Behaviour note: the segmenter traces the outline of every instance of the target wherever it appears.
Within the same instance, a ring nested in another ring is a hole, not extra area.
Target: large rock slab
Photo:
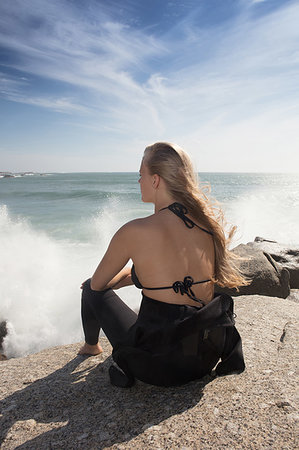
[[[218,378],[207,377],[177,388],[164,388],[146,385],[140,382],[128,390],[114,387],[109,382],[108,369],[110,365],[111,348],[106,339],[101,340],[105,353],[96,357],[85,358],[75,355],[81,344],[52,348],[27,357],[0,362],[0,433],[3,450],[14,449],[149,449],[263,449],[294,449],[299,447],[296,441],[296,420],[298,413],[296,366],[298,351],[295,332],[298,327],[298,303],[270,297],[245,296],[236,298],[235,305],[237,326],[242,336],[245,359],[247,368],[242,374]]]
[[[299,289],[299,248],[291,248],[288,246],[282,245],[275,241],[271,241],[260,237],[256,237],[253,243],[249,243],[252,247],[257,248],[271,255],[272,258],[282,267],[288,270],[290,274],[290,289]]]
[[[241,271],[251,282],[248,286],[241,286],[238,291],[234,289],[216,287],[216,292],[223,292],[233,296],[244,295],[262,295],[285,298],[290,294],[289,275],[288,270],[277,264],[268,253],[265,252],[251,244],[241,244],[231,251],[239,257],[235,264]]]

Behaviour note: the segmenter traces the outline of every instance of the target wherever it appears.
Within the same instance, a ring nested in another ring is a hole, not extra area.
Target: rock
[[[108,370],[111,364],[111,347],[106,338],[100,338],[104,353],[95,357],[76,356],[81,344],[74,344],[48,349],[26,357],[10,359],[0,365],[0,444],[2,450],[25,449],[129,449],[236,449],[297,449],[296,428],[298,413],[296,365],[298,358],[297,338],[299,305],[288,300],[257,296],[246,296],[235,299],[237,327],[242,337],[246,368],[242,374],[215,378],[209,376],[182,386],[165,388],[147,385],[140,382],[128,389],[116,388],[110,384]],[[23,384],[28,379],[32,380],[31,384]]]
[[[284,268],[288,270],[290,274],[290,289],[299,289],[299,248],[292,249],[287,246],[278,243],[274,241],[267,240],[261,237],[256,237],[253,243],[246,244],[259,249],[270,254],[273,259],[280,265]]]
[[[5,336],[7,335],[7,328],[6,321],[1,321],[0,324],[0,352],[2,349],[3,341]]]
[[[246,244],[241,244],[232,250],[232,252],[240,257],[240,259],[236,261],[236,264],[247,278],[251,280],[251,285],[240,287],[238,292],[236,289],[222,288],[216,286],[215,290],[218,292],[223,292],[233,296],[246,295],[261,295],[285,298],[290,294],[289,275],[288,270],[282,267],[275,262],[269,254],[257,248],[252,243]]]
[[[0,324],[0,361],[4,361],[7,360],[7,356],[2,353],[3,351],[3,341],[5,337],[7,334],[7,328],[6,321],[1,321]]]
[[[292,301],[299,303],[299,289],[291,289],[290,294],[287,298]]]

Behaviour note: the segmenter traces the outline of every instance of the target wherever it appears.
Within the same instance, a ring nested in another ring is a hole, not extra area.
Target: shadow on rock
[[[209,377],[180,387],[164,388],[152,386],[139,382],[130,389],[123,389],[112,386],[109,381],[108,370],[112,361],[110,356],[100,365],[85,368],[83,356],[78,356],[64,366],[46,377],[38,380],[2,400],[0,404],[2,415],[0,422],[1,444],[6,437],[5,448],[15,448],[21,449],[44,448],[101,448],[128,441],[138,435],[151,426],[157,425],[169,417],[179,414],[196,405],[203,395],[203,387],[213,379]],[[23,439],[18,436],[17,423],[26,423],[30,427],[28,431],[22,429]],[[10,447],[9,439],[14,446]]]

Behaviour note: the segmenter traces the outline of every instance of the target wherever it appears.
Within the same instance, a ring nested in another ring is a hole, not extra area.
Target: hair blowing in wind
[[[235,226],[229,228],[226,237],[225,232],[225,222],[223,213],[220,207],[216,205],[216,201],[212,201],[199,186],[199,182],[191,161],[189,156],[186,152],[176,145],[165,142],[158,142],[146,147],[144,154],[144,161],[152,175],[156,174],[163,178],[170,193],[176,201],[184,205],[192,217],[213,233],[215,250],[215,272],[213,281],[222,287],[237,288],[248,283],[234,264],[235,255],[228,250],[228,245],[236,230]]]

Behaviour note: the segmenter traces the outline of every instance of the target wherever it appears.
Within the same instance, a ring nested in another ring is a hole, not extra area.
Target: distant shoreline
[[[17,173],[11,172],[0,172],[0,178],[15,178],[27,176],[33,176],[37,175],[42,176],[46,175],[45,173],[31,172],[15,172]]]
[[[78,174],[137,174],[138,172],[137,170],[133,171],[110,171],[112,170],[104,171],[57,171],[53,170],[55,171],[42,172],[22,171],[18,172],[4,171],[0,171],[0,177],[6,175],[14,177],[18,176],[35,175],[42,175],[55,174],[62,175],[69,174],[67,175]],[[260,171],[252,172],[248,172],[240,171],[242,172],[234,171],[230,172],[222,171],[200,171],[197,172],[199,176],[207,174],[234,175],[298,175],[299,173],[298,171],[286,172],[258,172]]]

